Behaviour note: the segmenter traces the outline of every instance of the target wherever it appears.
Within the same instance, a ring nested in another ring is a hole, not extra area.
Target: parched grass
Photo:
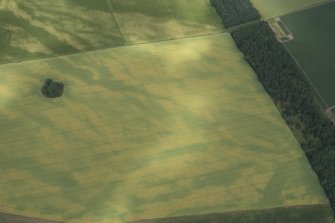
[[[324,3],[330,1],[328,0],[265,0],[250,0],[261,15],[263,19],[268,19],[283,15],[289,13],[299,10],[318,4]]]
[[[228,34],[210,36],[126,47],[21,63],[0,66],[0,169],[2,177],[0,181],[0,211],[68,222],[122,222],[175,216],[225,212],[229,211],[266,208],[291,205],[324,204],[328,202],[317,180],[297,142],[277,110]],[[63,97],[51,100],[41,95],[40,88],[47,77],[62,81],[66,87]]]

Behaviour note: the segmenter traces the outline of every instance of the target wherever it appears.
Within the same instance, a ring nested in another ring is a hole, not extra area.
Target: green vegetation
[[[54,81],[51,79],[46,79],[46,80],[44,84],[41,89],[42,94],[47,97],[49,98],[53,98],[60,97],[63,95],[64,89],[64,85],[62,82],[58,82]]]
[[[160,219],[143,220],[132,222],[135,223],[321,223],[334,223],[334,220],[332,216],[332,210],[326,205],[309,205],[305,206],[296,206],[276,208],[259,210],[250,210],[213,214],[209,214],[189,216],[176,217]]]
[[[238,25],[255,20],[256,20],[260,19],[260,15],[250,2],[249,0],[210,0],[211,4],[216,10],[218,14],[221,18],[223,22],[225,27],[227,28]]]
[[[250,67],[244,60],[228,33],[109,49],[87,53],[0,66],[0,166],[2,177],[0,181],[0,199],[3,211],[65,222],[106,222],[121,223],[142,219],[267,208],[280,206],[326,204],[327,200],[302,150]],[[72,87],[66,89],[66,97],[42,101],[40,92],[41,82],[50,76]]]
[[[335,69],[335,64],[334,60],[335,56],[335,29],[332,27],[335,27],[335,2],[333,2],[307,10],[282,17],[283,21],[294,34],[294,40],[286,43],[285,44],[303,68],[328,105],[329,106],[335,105],[335,77],[334,73]]]
[[[268,19],[283,15],[297,11],[320,4],[331,1],[332,0],[250,0],[251,2],[261,15],[263,19]]]
[[[335,147],[335,127],[327,118],[316,102],[313,91],[305,78],[284,46],[277,41],[274,34],[266,22],[262,22],[238,30],[232,33],[232,35],[238,47],[244,54],[246,59],[255,71],[260,81],[263,85],[265,89],[271,96],[274,101],[280,108],[283,116],[292,129],[298,129],[302,127],[301,131],[303,136],[300,140],[301,145],[305,152],[313,168],[318,175],[320,182],[324,189],[331,203],[333,210],[335,210]]]

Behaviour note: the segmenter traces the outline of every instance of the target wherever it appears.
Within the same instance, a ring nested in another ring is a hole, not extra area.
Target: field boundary
[[[54,220],[50,220],[34,217],[21,215],[8,213],[0,212],[0,223],[62,223],[64,222]]]
[[[93,50],[89,50],[73,53],[66,54],[62,55],[51,55],[47,57],[35,58],[34,59],[20,60],[2,63],[0,61],[0,66],[5,65],[21,63],[34,61],[41,60],[46,60],[56,58],[63,58],[69,56],[83,54],[105,51],[113,49],[116,49],[124,47],[129,47],[141,45],[151,44],[165,42],[182,40],[187,39],[202,37],[218,35],[222,35],[226,34],[227,35],[231,33],[226,31],[225,31],[221,31],[219,32],[215,32],[207,34],[193,35],[182,37],[171,38],[162,40],[157,40],[145,42],[146,41],[133,44],[128,44],[112,47],[97,49]]]
[[[246,215],[246,216],[259,213],[260,212],[279,212],[288,209],[306,209],[310,210],[310,209],[314,210],[317,208],[329,208],[329,210],[331,210],[331,206],[327,203],[324,204],[318,204],[300,205],[296,205],[280,206],[268,208],[254,209],[239,210],[235,211],[231,211],[220,213],[211,213],[192,215],[177,216],[164,218],[146,219],[137,220],[128,222],[129,223],[189,223],[194,222],[189,219],[195,218],[200,219],[198,218],[205,220],[207,217],[207,221],[212,217],[213,223],[222,222],[219,220],[223,220],[225,219],[220,219],[220,217],[228,217],[242,215]],[[330,218],[329,221],[323,223],[332,222],[333,222]],[[254,222],[255,223],[257,219],[256,218]],[[286,222],[284,223],[288,223],[290,222]],[[247,222],[250,223],[252,222]],[[317,223],[319,222],[314,222]]]
[[[329,0],[327,1],[315,3],[311,5],[305,7],[292,11],[276,16],[277,17],[281,17],[286,16],[288,15],[297,13],[303,11],[316,7],[331,3],[331,2],[335,2],[335,0]],[[273,18],[272,18],[270,19],[275,19]]]

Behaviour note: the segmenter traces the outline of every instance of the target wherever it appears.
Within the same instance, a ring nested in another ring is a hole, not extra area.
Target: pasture
[[[299,63],[323,98],[328,107],[335,105],[335,74],[334,76],[335,65],[334,61],[335,55],[335,39],[334,41],[335,29],[332,28],[335,27],[335,2],[326,4],[304,11],[282,17],[282,20],[294,35],[294,40],[284,43],[288,48]]]
[[[137,43],[179,38],[189,36],[217,33],[222,31],[222,24],[210,6],[207,0],[194,0],[191,5],[188,0],[144,0],[138,1],[130,0],[124,1],[102,0],[42,0],[1,0],[0,5],[0,42],[2,43],[3,30],[9,33],[11,38],[1,46],[0,63],[4,63],[62,55]]]
[[[2,176],[0,184],[0,211],[76,223],[91,222],[122,222],[176,216],[299,205],[329,204],[323,191],[302,150],[278,111],[237,48],[229,34],[218,34],[209,36],[137,45],[47,59],[0,66],[0,171]],[[66,87],[62,98],[50,99],[42,96],[40,89],[46,77],[62,81]]]
[[[301,10],[305,8],[310,7],[317,4],[321,4],[330,1],[328,0],[265,0],[250,0],[253,4],[256,9],[258,9],[258,10],[261,15],[263,19],[268,19],[272,18],[297,11]]]

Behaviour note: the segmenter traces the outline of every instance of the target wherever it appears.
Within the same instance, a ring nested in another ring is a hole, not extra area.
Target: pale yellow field
[[[36,61],[0,66],[0,191],[0,210],[70,222],[125,222],[137,219],[266,208],[290,205],[326,204],[327,200],[301,149],[277,110],[228,34],[210,36],[126,47]],[[44,80],[49,77],[63,81],[65,85],[65,93],[62,98],[52,100],[41,96],[40,89]]]
[[[260,13],[263,19],[268,19],[283,15],[289,13],[306,8],[306,7],[310,7],[314,5],[319,4],[330,1],[328,0],[250,0],[255,7]]]

